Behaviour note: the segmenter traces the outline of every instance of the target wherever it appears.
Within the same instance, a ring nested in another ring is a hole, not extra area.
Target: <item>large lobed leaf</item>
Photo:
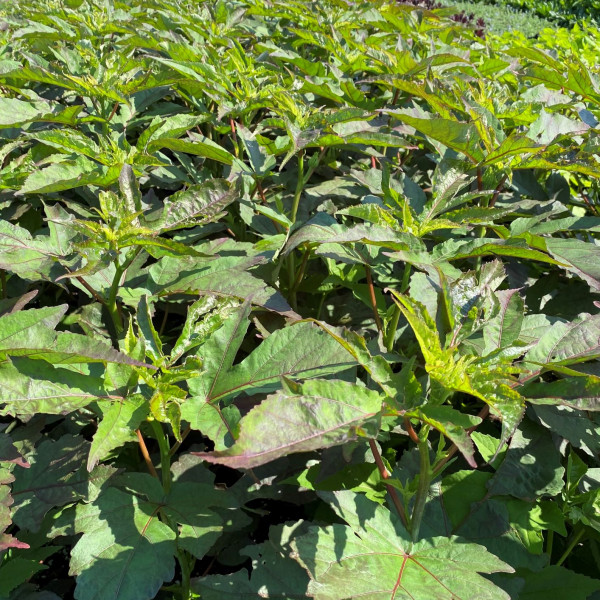
[[[363,598],[374,600],[404,599],[409,600],[451,600],[458,598],[465,600],[509,600],[509,595],[478,573],[513,572],[512,568],[477,544],[468,543],[456,537],[423,539],[415,543],[397,518],[385,508],[351,492],[337,492],[330,496],[331,506],[349,525],[334,524],[326,527],[312,527],[309,533],[293,542],[297,559],[306,567],[310,575],[309,595],[317,600],[347,600]]]

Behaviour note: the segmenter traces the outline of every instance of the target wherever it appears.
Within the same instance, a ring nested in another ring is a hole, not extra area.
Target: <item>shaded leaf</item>
[[[460,538],[427,538],[414,543],[399,521],[387,509],[351,492],[337,492],[332,495],[332,506],[350,526],[335,524],[324,528],[312,527],[310,532],[293,542],[299,560],[308,570],[311,577],[308,593],[317,600],[336,600],[368,597],[373,600],[388,600],[392,598],[402,598],[450,600],[457,597],[469,600],[484,598],[508,600],[509,596],[478,573],[511,572],[512,568],[476,544],[463,542]],[[356,577],[357,571],[363,575]]]

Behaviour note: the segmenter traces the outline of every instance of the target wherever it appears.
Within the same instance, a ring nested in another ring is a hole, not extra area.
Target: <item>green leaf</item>
[[[600,411],[600,378],[593,375],[582,375],[554,381],[529,384],[523,388],[523,393],[529,402],[536,404],[552,404],[566,406],[580,410],[595,411]]]
[[[15,99],[2,97],[0,100],[0,127],[13,127],[34,120],[45,112],[33,103]]]
[[[466,430],[471,427],[474,427],[481,423],[481,419],[458,411],[449,406],[424,406],[417,411],[416,415],[419,419],[435,428],[457,446],[458,449],[465,458],[468,464],[474,468],[477,467],[474,457],[474,446]]]
[[[123,600],[133,598],[148,600],[154,598],[164,581],[170,581],[174,576],[175,533],[169,526],[159,520],[158,507],[135,496],[114,488],[109,488],[90,504],[80,504],[75,508],[74,531],[83,534],[71,552],[70,574],[77,576],[76,600]]]
[[[419,118],[397,112],[395,112],[394,117],[413,127],[427,137],[431,138],[440,142],[449,148],[462,153],[470,160],[474,163],[480,162],[485,157],[480,147],[480,138],[476,128],[472,123],[464,123],[452,120],[439,118]]]
[[[119,400],[111,402],[103,401],[97,404],[102,414],[102,418],[93,437],[89,452],[87,463],[87,470],[90,471],[113,450],[120,447],[127,442],[136,441],[137,437],[135,431],[147,416],[149,411],[147,401],[139,394],[132,394],[120,401]]]
[[[189,383],[190,393],[202,397],[202,402],[211,402],[214,390],[221,377],[226,377],[233,364],[236,355],[241,345],[249,325],[249,317],[251,309],[250,303],[246,302],[236,310],[206,342],[201,348],[202,368],[202,377],[191,379]],[[192,423],[196,423],[190,412],[190,401],[188,400],[184,406],[182,416]]]
[[[317,325],[330,335],[334,339],[364,368],[371,377],[375,383],[379,385],[386,395],[392,398],[396,398],[398,391],[396,387],[397,379],[396,381],[390,365],[382,356],[377,355],[372,356],[367,347],[365,338],[348,329],[344,329],[340,332],[320,321],[315,321]]]
[[[567,597],[571,600],[586,600],[592,594],[600,590],[600,580],[591,578],[556,565],[551,565],[536,573],[524,573],[525,584],[519,595],[519,600],[546,600],[550,597]]]
[[[210,453],[197,453],[201,457],[211,463],[223,464],[235,468],[250,468],[261,465],[291,453],[309,451],[341,444],[360,436],[374,436],[378,430],[378,417],[383,398],[380,394],[359,386],[340,381],[309,380],[298,388],[298,392],[284,391],[271,395],[242,418],[240,434],[233,446],[227,450]]]
[[[164,512],[172,521],[179,524],[177,543],[178,547],[188,552],[198,559],[203,558],[222,534],[223,524],[221,517],[207,507],[218,505],[223,501],[216,497],[221,494],[215,490],[213,486],[194,482],[177,482],[173,486],[167,498]],[[202,502],[198,502],[198,498],[202,498]]]
[[[417,600],[462,598],[468,600],[483,598],[508,600],[510,596],[478,573],[513,572],[512,568],[477,544],[467,543],[456,537],[445,538],[441,537],[427,538],[414,543],[397,518],[385,508],[351,492],[338,492],[331,495],[332,508],[350,525],[336,524],[321,528],[312,527],[310,532],[292,542],[297,554],[296,558],[308,569],[310,576],[309,594],[317,600],[331,600],[367,598],[374,600],[387,600],[391,598],[413,598]]]
[[[140,301],[136,313],[139,334],[143,338],[147,356],[157,365],[163,357],[162,343],[152,321],[152,310],[148,302],[148,296],[144,295]]]
[[[114,397],[116,401],[119,396],[113,396],[106,391],[100,378],[76,372],[67,368],[54,367],[45,361],[31,360],[27,358],[14,358],[9,362],[0,363],[0,378],[3,383],[0,393],[0,414],[24,417],[29,417],[39,414],[66,414],[84,407],[94,401]]]
[[[207,259],[187,258],[186,259],[165,257],[149,268],[150,279],[147,285],[151,291],[162,296],[179,293],[202,294],[210,294],[222,297],[239,298],[243,300],[250,299],[255,304],[293,318],[298,318],[281,295],[245,270],[250,265],[262,262],[261,258],[246,259],[235,256],[223,256],[211,260]]]
[[[524,303],[517,289],[510,290],[502,290],[495,292],[499,302],[499,311],[494,317],[486,322],[484,326],[483,333],[485,344],[485,355],[495,350],[502,350],[507,349],[518,340],[520,334],[524,316]]]
[[[151,228],[163,232],[215,220],[222,215],[222,211],[238,197],[239,191],[238,187],[222,179],[211,179],[176,193],[165,200],[164,205],[157,218],[153,218],[153,215],[149,215],[146,221],[146,225]]]
[[[117,181],[121,170],[120,164],[110,167],[99,164],[82,156],[78,157],[72,160],[66,160],[35,171],[28,177],[18,193],[22,194],[58,192],[87,185],[94,185],[102,187],[106,187]]]
[[[13,486],[13,495],[15,502],[13,512],[13,520],[21,527],[34,531],[38,530],[47,512],[54,507],[61,506],[81,498],[89,499],[97,496],[98,489],[111,473],[104,469],[88,474],[84,467],[89,445],[82,438],[66,435],[55,441],[50,439],[43,441],[32,453],[25,455],[31,467],[21,473]]]
[[[0,268],[26,279],[36,280],[41,279],[51,279],[53,272],[60,276],[66,271],[57,264],[62,255],[61,248],[56,245],[51,238],[43,236],[33,237],[26,229],[5,221],[0,221]]]
[[[556,435],[563,437],[567,440],[575,447],[579,448],[592,457],[600,453],[600,425],[595,424],[593,419],[588,416],[583,411],[564,406],[534,406],[533,410],[536,416],[542,424]]]
[[[570,322],[559,321],[546,328],[543,334],[535,346],[528,351],[524,358],[524,366],[529,367],[533,375],[543,370],[537,363],[544,365],[554,364],[567,365],[585,361],[600,356],[600,314],[592,315],[583,313],[574,320]]]
[[[576,274],[589,284],[593,290],[600,291],[600,248],[593,243],[586,242],[576,239],[564,239],[551,237],[546,239],[546,247],[549,253],[569,271]]]
[[[338,343],[313,323],[302,322],[273,332],[246,358],[221,377],[208,400],[226,399],[245,390],[255,393],[271,392],[281,386],[281,377],[306,379],[332,374],[355,366],[355,361]]]
[[[16,478],[5,468],[6,464],[2,465],[2,463],[13,463],[22,468],[30,468],[30,465],[16,449],[12,442],[11,438],[6,434],[0,432],[0,553],[10,548],[18,548],[25,549],[30,548],[28,544],[20,541],[7,532],[6,534],[6,529],[12,524],[11,511],[11,507],[14,501],[11,495],[11,490],[9,484]]]
[[[172,138],[160,138],[150,143],[148,146],[149,151],[153,151],[164,148],[207,158],[228,165],[232,165],[235,157],[226,150],[208,138],[198,135],[190,134],[192,141]]]
[[[0,316],[0,355],[9,356],[26,356],[33,359],[40,358],[55,364],[67,364],[91,362],[109,362],[154,368],[150,365],[137,361],[97,340],[93,340],[83,335],[66,332],[57,333],[53,330],[61,319],[67,309],[67,305],[25,310]]]
[[[559,493],[563,487],[564,469],[561,465],[561,457],[548,430],[525,419],[521,423],[512,438],[506,456],[489,485],[490,493],[494,495],[510,495],[524,500],[533,501],[544,495],[553,496]]]
[[[228,575],[214,575],[192,579],[192,591],[201,594],[202,600],[220,600],[225,597],[234,600],[258,600],[262,598],[277,598],[290,600],[305,599],[308,582],[308,574],[297,562],[290,560],[289,555],[291,551],[290,543],[302,525],[286,526],[277,525],[270,528],[268,540],[264,543],[243,548],[239,553],[252,559],[252,570],[249,579],[244,569]]]

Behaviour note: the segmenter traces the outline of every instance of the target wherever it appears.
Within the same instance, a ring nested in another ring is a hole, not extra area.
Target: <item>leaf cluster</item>
[[[551,588],[560,597],[586,600],[600,592],[600,369],[600,151],[600,78],[576,33],[553,54],[548,39],[482,38],[443,11],[393,2],[296,1],[78,0],[19,0],[1,10],[0,54],[0,599],[260,599],[544,599]]]

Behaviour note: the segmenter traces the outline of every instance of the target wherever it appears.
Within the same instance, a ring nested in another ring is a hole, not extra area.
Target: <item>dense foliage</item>
[[[597,64],[568,38],[553,55],[541,40],[478,38],[474,31],[434,11],[395,2],[248,0],[233,1],[133,0],[126,2],[21,0],[3,8],[0,50],[0,598],[106,600],[263,598],[477,600],[599,599],[600,595],[600,246],[599,148],[600,88]]]
[[[584,19],[590,20],[597,23],[600,23],[600,0],[473,0],[471,1],[488,4],[507,5],[522,10],[531,11],[539,16],[556,22],[563,25],[573,25]]]

